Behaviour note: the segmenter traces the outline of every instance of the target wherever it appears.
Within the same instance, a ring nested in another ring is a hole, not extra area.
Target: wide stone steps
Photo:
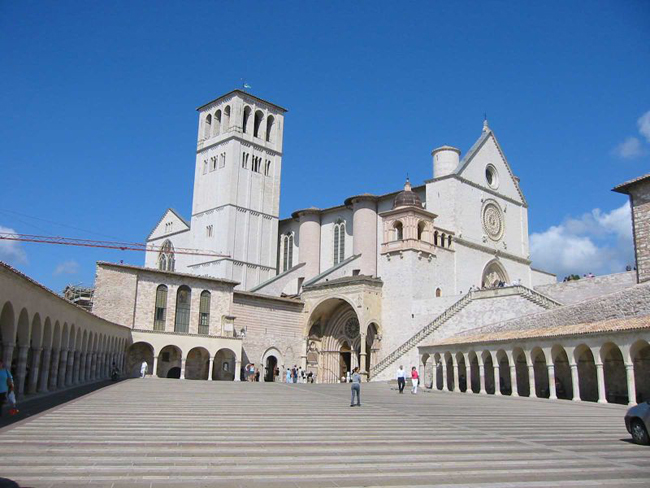
[[[168,380],[131,380],[114,385],[0,431],[3,453],[0,457],[0,474],[33,488],[82,486],[105,487],[213,487],[428,486],[463,487],[646,486],[650,475],[647,449],[621,440],[630,438],[621,420],[626,408],[619,406],[439,392],[401,395],[383,384],[362,384],[362,408],[349,408],[349,385],[303,385],[232,383]]]

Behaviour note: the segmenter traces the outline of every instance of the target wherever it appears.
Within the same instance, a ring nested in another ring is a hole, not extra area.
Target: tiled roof
[[[566,325],[524,330],[508,330],[470,335],[459,335],[431,343],[427,346],[455,345],[494,342],[501,342],[536,338],[539,339],[556,337],[636,330],[650,330],[650,315],[613,319],[597,322]]]
[[[627,189],[631,186],[635,184],[650,178],[650,173],[646,174],[618,185],[611,190],[613,191],[626,194],[628,193]]]

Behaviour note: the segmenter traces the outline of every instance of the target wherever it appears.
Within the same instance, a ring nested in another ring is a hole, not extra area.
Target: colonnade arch
[[[432,361],[433,379],[430,386],[438,390],[554,399],[605,403],[634,404],[650,399],[650,345],[645,335],[637,333],[631,335],[618,337],[610,335],[600,339],[593,337],[588,340],[541,340],[536,343],[528,341],[514,341],[500,346],[488,343],[482,345],[460,344],[420,346],[421,367]]]

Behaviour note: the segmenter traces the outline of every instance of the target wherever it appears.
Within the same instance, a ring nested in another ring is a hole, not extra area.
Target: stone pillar
[[[320,213],[320,209],[308,209],[299,211],[293,213],[291,217],[299,219],[299,234],[300,238],[299,257],[299,262],[305,262],[304,271],[306,282],[320,273],[320,243],[321,234]]]
[[[153,359],[152,369],[151,374],[152,377],[157,377],[158,358],[158,356],[154,356]],[[211,376],[211,371],[210,374]]]
[[[80,380],[80,369],[81,356],[82,358],[81,352],[77,351],[75,352],[74,363],[74,370],[72,378],[72,383],[76,385],[77,384],[79,384]]]
[[[359,264],[360,274],[373,276],[377,276],[377,231],[378,225],[377,220],[376,197],[369,195],[362,195],[349,198],[345,201],[346,205],[352,204],[353,212],[353,230],[357,238],[353,239],[353,255],[360,255]]]
[[[627,381],[628,399],[628,405],[633,406],[637,404],[636,399],[635,377],[634,372],[634,364],[625,364]]]
[[[185,373],[186,359],[184,356],[181,361],[181,368],[180,379],[185,379]]]
[[[58,374],[59,366],[60,350],[54,348],[52,355],[52,357],[49,378],[49,390],[56,390],[58,383]]]
[[[59,370],[58,374],[57,385],[59,389],[65,386],[67,363],[68,350],[61,350],[59,358]]]
[[[81,383],[85,382],[86,364],[87,353],[83,352],[80,353],[79,364],[79,383]]]
[[[360,365],[359,364],[361,376],[367,380],[368,371],[366,371],[367,349],[369,347],[367,344],[367,335],[362,333],[360,336],[360,355],[359,359]]]
[[[4,344],[2,357],[5,364],[5,367],[9,367],[9,369],[10,369],[13,357],[13,352],[15,347],[15,343],[6,343],[8,344]]]
[[[578,368],[577,364],[573,363],[574,364],[570,364],[572,379],[573,398],[571,399],[574,401],[581,401],[580,394],[579,376],[578,372]]]
[[[241,360],[237,359],[235,362],[235,373],[234,371],[235,376],[234,380],[237,381],[241,381]]]
[[[98,353],[94,352],[91,355],[91,359],[90,378],[92,382],[96,379],[97,359],[97,354]]]
[[[547,368],[549,381],[549,390],[550,394],[549,399],[557,399],[557,395],[555,382],[554,365],[554,364],[550,363],[552,364],[547,364]]]
[[[459,375],[459,368],[458,364],[455,360],[453,363],[454,383],[454,387],[453,391],[456,392],[460,392],[459,381],[460,376]]]
[[[608,403],[606,397],[606,392],[604,374],[604,369],[603,364],[599,362],[594,365],[596,365],[597,373],[598,398],[598,403]]]
[[[32,394],[36,392],[39,378],[42,348],[35,348],[32,352],[32,363],[30,368],[30,372],[29,383],[27,386],[26,391],[28,394]]]
[[[41,363],[40,374],[40,378],[38,390],[39,393],[44,393],[48,391],[48,383],[50,370],[51,354],[51,348],[47,348],[43,350]]]
[[[449,391],[447,376],[447,369],[446,362],[442,361],[442,380],[443,378],[442,385],[442,390],[445,391]],[[436,385],[437,383],[437,377],[436,379]]]
[[[495,391],[495,395],[500,396],[502,395],[500,389],[500,365],[496,366],[498,367],[493,368],[494,370],[494,377]]]
[[[511,396],[515,397],[519,397],[518,391],[517,378],[516,365],[511,363],[510,368],[511,388],[512,394],[511,392]]]
[[[485,386],[485,368],[483,363],[479,364],[480,385],[480,394],[487,394]]]
[[[85,375],[86,379],[86,382],[92,381],[92,363],[93,353],[91,352],[87,352],[86,356],[86,371]]]
[[[213,373],[214,361],[214,357],[212,356],[210,356],[209,360],[209,364],[208,379],[209,381],[213,380]]]
[[[529,379],[529,397],[532,398],[537,398],[535,379],[534,366],[531,361],[531,363],[528,367]]]
[[[471,366],[468,360],[466,358],[465,362],[466,368],[466,388],[465,393],[472,393],[471,382]]]
[[[72,385],[72,380],[74,371],[74,367],[75,351],[69,351],[67,359],[67,363],[65,381],[65,385],[68,386]]]
[[[16,395],[23,398],[25,390],[25,384],[27,364],[29,345],[18,345],[18,360],[17,365],[16,378],[14,378],[14,382],[16,391]]]

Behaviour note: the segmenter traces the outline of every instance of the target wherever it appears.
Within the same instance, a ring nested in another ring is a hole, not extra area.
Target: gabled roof
[[[650,180],[650,173],[644,175],[628,181],[617,186],[612,189],[612,191],[625,194],[629,194],[629,189],[633,186],[640,183],[645,181]]]
[[[507,169],[514,183],[518,193],[524,205],[527,206],[527,202],[520,187],[518,179],[515,176],[495,135],[491,129],[487,128],[466,154],[460,162],[455,172],[456,175],[461,176],[463,172],[478,152],[491,136]]]
[[[164,212],[159,220],[148,235],[146,241],[150,240],[151,236],[169,212],[173,213],[187,228],[188,231],[190,228],[190,223],[187,222],[177,211],[170,207]]]
[[[241,90],[239,89],[235,89],[217,98],[198,107],[196,110],[199,111],[208,106],[220,100],[236,94],[244,98],[249,98],[263,103],[271,106],[277,109],[282,112],[287,112],[287,109],[268,101]]]

